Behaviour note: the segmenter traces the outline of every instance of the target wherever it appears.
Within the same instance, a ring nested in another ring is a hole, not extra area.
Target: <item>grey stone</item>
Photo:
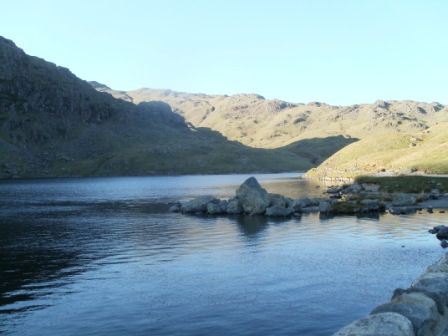
[[[308,207],[302,208],[300,212],[303,213],[314,213],[319,212],[319,206],[310,206]]]
[[[207,206],[207,213],[212,214],[210,215],[215,215],[224,213],[221,208],[219,204],[215,203],[208,203]]]
[[[444,256],[440,258],[437,262],[428,267],[426,272],[429,273],[448,273],[448,255],[444,255]]]
[[[362,191],[363,190],[362,185],[358,183],[355,183],[341,190],[341,193],[345,194],[358,193]]]
[[[219,202],[219,206],[222,212],[223,213],[227,213],[228,207],[228,201],[226,200],[220,200]]]
[[[435,301],[423,293],[419,292],[413,292],[409,293],[404,293],[391,301],[376,308],[372,312],[372,314],[391,312],[394,312],[404,316],[410,320],[417,335],[425,336],[430,334],[432,330],[436,329],[439,321],[439,314],[436,302]]]
[[[442,294],[448,301],[448,275],[444,272],[432,272],[428,273],[426,272],[421,275],[416,279],[412,285],[414,287],[427,290],[427,291]]]
[[[342,188],[343,187],[334,186],[333,187],[329,187],[326,192],[328,194],[337,194],[341,192]]]
[[[242,206],[245,213],[254,214],[260,214],[264,213],[270,202],[269,196],[266,190],[262,188],[258,182],[254,177],[250,177],[237,189],[236,194],[241,203]]]
[[[361,205],[369,210],[379,210],[380,206],[380,204],[379,200],[375,199],[364,199],[360,201]]]
[[[278,205],[283,207],[287,207],[290,202],[287,198],[281,195],[277,194],[273,194],[270,193],[268,194],[269,198],[269,202],[270,200],[269,206],[271,206]]]
[[[407,194],[399,194],[393,199],[392,204],[394,206],[406,206],[415,205],[416,203],[416,199],[414,196]]]
[[[291,215],[294,213],[294,209],[290,208],[287,208],[283,206],[277,205],[275,205],[266,209],[266,216],[275,217],[286,217]]]
[[[307,197],[302,196],[302,197],[299,198],[292,201],[291,207],[294,208],[295,211],[298,212],[302,211],[302,209],[308,207],[312,206],[314,202],[310,199]]]
[[[441,240],[446,239],[448,239],[448,227],[442,226],[440,226],[436,232],[436,237]]]
[[[389,208],[389,213],[393,214],[394,215],[402,215],[411,214],[416,212],[416,209],[413,207],[408,207],[403,206],[399,207],[393,207]]]
[[[182,204],[181,209],[182,212],[188,213],[207,212],[207,208],[209,203],[217,203],[220,201],[219,200],[211,196],[202,196]]]
[[[412,324],[406,317],[396,313],[380,313],[378,314],[370,315],[364,318],[355,321],[334,334],[336,336],[409,336],[415,336]]]
[[[332,208],[332,203],[331,201],[322,199],[319,204],[319,212],[322,213],[326,214],[331,212]]]
[[[238,198],[233,198],[228,201],[227,209],[227,213],[232,214],[240,214],[244,211],[243,210],[241,203]]]
[[[307,204],[307,208],[309,206],[319,206],[319,205],[321,201],[321,199],[319,198],[310,198],[309,200],[310,204],[308,206]]]
[[[429,195],[429,199],[439,199],[441,195],[440,191],[437,189],[432,189]]]

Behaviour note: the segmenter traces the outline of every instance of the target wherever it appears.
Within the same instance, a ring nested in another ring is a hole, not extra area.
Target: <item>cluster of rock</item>
[[[441,241],[441,245],[443,248],[447,248],[448,246],[448,227],[444,225],[438,225],[427,231],[430,233],[436,235],[437,239],[438,239]]]
[[[413,336],[431,336],[446,335],[448,324],[448,255],[444,255],[439,261],[432,265],[422,274],[417,278],[409,289],[396,289],[390,302],[386,303],[375,308],[369,316],[355,321],[337,332],[334,336],[363,335]]]
[[[380,185],[375,183],[355,183],[350,185],[334,186],[330,187],[326,192],[331,198],[341,200],[333,207],[337,208],[338,205],[346,208],[346,213],[354,212],[365,211],[362,205],[374,203],[375,204],[380,204],[380,208],[387,208],[388,212],[395,215],[400,215],[411,214],[424,209],[425,207],[429,214],[433,212],[432,204],[426,207],[418,205],[419,201],[432,200],[437,200],[443,196],[438,189],[434,189],[425,194],[411,194],[407,193],[395,194],[385,194],[380,192]],[[348,200],[354,195],[359,197],[358,201]],[[349,211],[351,203],[353,206],[353,211]],[[379,201],[387,199],[389,201]]]
[[[236,196],[228,200],[221,200],[211,196],[202,196],[182,204],[178,202],[170,208],[170,212],[195,213],[206,213],[211,215],[228,214],[238,214],[261,215],[272,217],[288,217],[292,216],[299,217],[302,213],[319,212],[322,214],[357,213],[376,212],[384,210],[384,206],[379,200],[371,199],[367,199],[355,201],[342,201],[331,198],[315,198],[301,197],[297,199],[293,199],[281,195],[268,193],[265,189],[261,187],[256,178],[250,176],[236,191]]]

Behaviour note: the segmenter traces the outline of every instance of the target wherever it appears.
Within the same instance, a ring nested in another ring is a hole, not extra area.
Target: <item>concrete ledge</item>
[[[355,321],[351,324],[343,328],[334,335],[338,336],[359,335],[401,335],[434,336],[444,335],[447,329],[448,325],[448,254],[447,254],[431,266],[422,274],[417,278],[409,289],[396,289],[390,302],[381,305],[375,308],[369,316]]]

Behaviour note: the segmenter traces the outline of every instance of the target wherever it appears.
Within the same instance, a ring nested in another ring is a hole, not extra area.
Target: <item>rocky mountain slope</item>
[[[235,142],[230,142],[217,132],[186,124],[182,116],[173,112],[167,103],[150,101],[136,104],[123,100],[114,98],[109,94],[97,92],[90,84],[78,78],[68,70],[35,57],[28,56],[11,41],[0,37],[0,177],[82,176],[103,175],[176,174],[199,173],[258,172],[294,170],[304,170],[312,166],[307,160],[283,150],[254,149]]]
[[[323,103],[295,104],[277,100],[267,100],[258,95],[237,95],[233,96],[217,95],[191,94],[166,90],[144,89],[126,92],[114,90],[95,82],[96,89],[133,103],[138,103],[151,100],[159,100],[170,104],[175,112],[182,116],[195,127],[208,127],[219,132],[228,138],[253,147],[268,148],[284,148],[291,152],[308,158],[316,166],[349,144],[345,151],[356,148],[371,148],[365,152],[367,156],[375,150],[380,157],[390,142],[396,144],[395,137],[406,139],[399,142],[399,148],[406,151],[411,150],[414,154],[411,161],[395,160],[375,158],[371,161],[364,158],[367,163],[361,170],[360,160],[356,163],[350,159],[346,162],[340,159],[326,161],[326,172],[333,161],[332,172],[338,174],[348,170],[349,174],[391,169],[402,169],[412,165],[413,169],[438,172],[445,171],[444,165],[437,160],[418,165],[412,164],[417,152],[429,150],[419,141],[412,141],[408,139],[420,139],[426,130],[448,122],[448,107],[436,102],[426,103],[411,101],[377,101],[372,104],[363,104],[348,106],[331,106]],[[320,170],[316,170],[320,177],[328,175]],[[352,153],[348,157],[356,158],[360,153],[357,149],[358,154]],[[444,127],[439,127],[437,133],[444,133]],[[340,164],[347,164],[346,170],[341,168]],[[422,161],[428,156],[421,152]],[[402,153],[395,153],[396,157]]]

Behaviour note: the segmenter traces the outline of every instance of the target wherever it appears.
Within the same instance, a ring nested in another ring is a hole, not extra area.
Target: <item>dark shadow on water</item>
[[[254,239],[258,238],[263,231],[268,227],[268,220],[265,216],[236,215],[230,217],[235,219],[238,225],[240,232],[249,238]]]

